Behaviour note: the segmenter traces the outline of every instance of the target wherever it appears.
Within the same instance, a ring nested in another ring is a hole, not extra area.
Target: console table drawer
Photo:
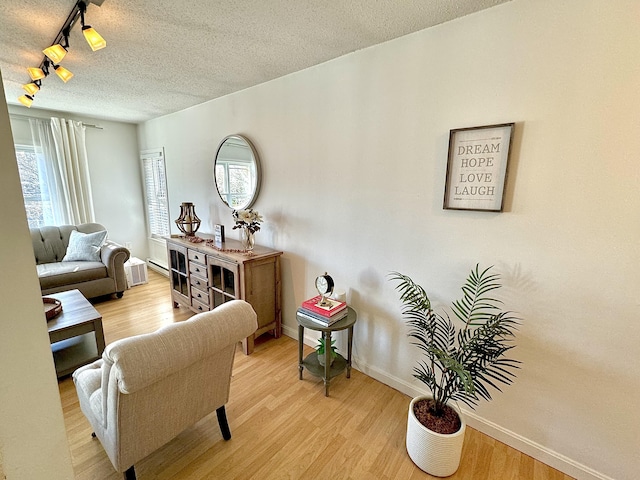
[[[209,305],[209,294],[204,291],[200,289],[193,286],[192,285],[191,292],[191,297],[199,302],[204,304]]]
[[[195,275],[204,279],[206,284],[206,279],[208,278],[207,271],[207,267],[202,264],[197,263],[192,261],[189,261],[189,272],[191,275]]]
[[[205,303],[200,302],[194,298],[192,298],[192,305],[193,309],[198,312],[202,312],[209,311],[210,309],[208,304],[203,304]]]
[[[195,250],[189,249],[188,252],[188,259],[191,261],[199,263],[203,265],[206,265],[206,255],[202,253]]]
[[[207,283],[208,283],[206,279],[200,278],[194,275],[190,275],[190,284],[197,289],[204,291],[208,290],[207,289]]]

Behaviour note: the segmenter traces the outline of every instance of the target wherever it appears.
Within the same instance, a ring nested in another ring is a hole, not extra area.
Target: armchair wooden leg
[[[134,467],[133,465],[127,469],[123,474],[124,476],[124,480],[136,480],[136,476]]]
[[[231,438],[231,434],[227,420],[225,406],[223,405],[216,410],[218,420],[220,428],[222,435],[225,440],[229,440]]]

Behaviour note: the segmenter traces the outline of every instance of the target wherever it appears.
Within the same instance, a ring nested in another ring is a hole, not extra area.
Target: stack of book
[[[335,300],[329,298],[325,299],[325,304],[321,304],[323,298],[319,295],[303,302],[297,311],[298,316],[315,322],[325,326],[328,326],[346,317],[348,313],[346,302],[342,302]]]

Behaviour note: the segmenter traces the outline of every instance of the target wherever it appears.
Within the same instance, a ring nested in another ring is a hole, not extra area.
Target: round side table
[[[354,325],[357,319],[357,313],[350,307],[348,307],[348,313],[346,317],[332,324],[327,326],[297,315],[299,342],[299,379],[303,379],[303,371],[305,367],[311,373],[322,378],[324,382],[325,390],[325,396],[329,396],[330,379],[340,374],[346,369],[346,377],[350,378],[352,362],[352,352],[353,330]],[[317,353],[313,352],[303,359],[303,351],[304,329],[306,328],[321,332],[326,346],[330,346],[332,332],[348,329],[347,359],[338,353],[332,364],[330,363],[331,348],[325,348],[325,366],[319,365]]]

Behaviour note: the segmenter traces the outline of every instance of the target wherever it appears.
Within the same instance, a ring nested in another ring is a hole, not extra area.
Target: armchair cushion
[[[101,262],[101,247],[106,239],[107,231],[105,230],[93,233],[82,233],[73,229],[70,234],[69,241],[67,248],[66,254],[62,260],[64,262],[81,261]]]

